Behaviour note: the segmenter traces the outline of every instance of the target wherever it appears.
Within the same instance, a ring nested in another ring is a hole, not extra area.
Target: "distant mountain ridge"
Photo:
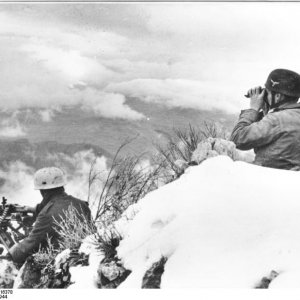
[[[47,141],[36,143],[32,143],[27,139],[23,138],[21,139],[12,140],[4,139],[0,139],[0,167],[5,169],[10,162],[21,161],[27,165],[27,166],[35,168],[35,169],[44,167],[51,164],[53,162],[53,158],[51,158],[51,155],[63,154],[67,156],[72,157],[76,153],[81,151],[85,151],[92,150],[96,156],[104,156],[107,158],[111,157],[110,153],[109,153],[100,147],[95,145],[82,143],[65,144],[59,143],[55,141]]]
[[[221,111],[208,111],[177,107],[172,107],[159,103],[144,102],[136,98],[127,98],[125,104],[134,110],[144,115],[145,119],[135,120],[116,118],[106,118],[98,115],[92,111],[86,111],[77,106],[67,106],[55,111],[48,122],[43,122],[38,116],[39,110],[35,108],[20,110],[14,117],[16,122],[23,128],[26,135],[21,138],[0,138],[0,167],[11,161],[20,160],[30,166],[41,167],[50,162],[46,158],[48,154],[63,153],[70,156],[79,151],[92,149],[95,154],[103,155],[108,158],[112,157],[123,142],[127,139],[134,139],[122,151],[121,155],[131,155],[145,153],[152,154],[155,150],[155,144],[163,144],[172,133],[174,128],[188,128],[189,124],[195,127],[202,127],[204,121],[211,121],[219,123],[230,131],[237,116],[227,114]],[[7,119],[10,115],[4,111],[0,113],[0,118]]]

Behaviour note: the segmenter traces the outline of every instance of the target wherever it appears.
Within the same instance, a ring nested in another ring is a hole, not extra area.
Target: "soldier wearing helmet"
[[[236,145],[238,149],[247,150],[254,149],[256,156],[254,163],[258,165],[275,168],[293,170],[300,170],[300,104],[298,100],[300,96],[300,75],[295,72],[284,69],[276,69],[270,73],[265,84],[265,88],[257,87],[250,89],[246,97],[250,97],[250,109],[242,110],[238,122],[234,128],[231,135],[231,139]]]
[[[9,249],[9,253],[11,256],[13,261],[19,263],[23,263],[29,255],[39,250],[39,247],[47,247],[47,237],[49,237],[54,247],[58,247],[59,238],[59,234],[56,229],[55,221],[63,220],[66,218],[65,213],[71,205],[78,213],[78,217],[83,221],[84,219],[89,221],[91,218],[91,213],[87,203],[83,201],[66,194],[64,187],[66,183],[64,174],[61,169],[54,167],[44,168],[37,171],[34,176],[34,189],[39,190],[43,198],[42,202],[34,208],[30,209],[33,212],[36,219],[33,228],[28,237],[23,240]]]

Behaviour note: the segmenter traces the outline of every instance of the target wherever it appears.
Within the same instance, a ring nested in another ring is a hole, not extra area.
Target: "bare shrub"
[[[117,253],[116,249],[119,245],[122,238],[121,234],[119,233],[113,225],[107,226],[104,225],[101,230],[96,233],[94,237],[95,243],[97,245],[97,249],[104,255],[105,259],[105,260],[109,260],[115,257]]]
[[[51,242],[51,240],[47,235],[47,247],[42,248],[40,247],[38,252],[37,252],[32,255],[34,261],[41,269],[45,267],[53,261],[58,253],[60,252],[60,249],[56,249]]]
[[[84,238],[95,233],[96,232],[96,228],[93,222],[80,215],[80,211],[79,213],[74,206],[70,205],[68,209],[63,212],[63,217],[60,218],[60,220],[55,220],[54,222],[56,226],[55,230],[59,233],[60,237],[59,244],[60,249],[75,249],[79,247],[81,243]]]
[[[218,123],[208,121],[204,121],[202,128],[195,128],[190,123],[187,129],[173,129],[173,134],[168,137],[166,145],[155,145],[158,152],[157,161],[162,167],[160,171],[161,175],[164,179],[164,182],[167,183],[179,177],[183,174],[185,167],[195,164],[193,160],[193,154],[200,142],[210,137],[217,138],[228,139],[229,135],[228,131]]]
[[[108,225],[117,220],[130,204],[135,203],[149,192],[157,188],[158,184],[160,171],[162,167],[161,165],[150,166],[148,165],[143,167],[144,155],[134,156],[120,157],[121,150],[133,140],[127,140],[118,149],[112,161],[110,168],[106,177],[102,180],[102,174],[98,173],[94,170],[90,170],[89,183],[89,190],[96,185],[99,185],[100,192],[96,193],[97,197],[93,203],[96,207],[95,221]]]
[[[171,181],[180,176],[183,172],[182,168],[178,163],[178,161],[182,161],[187,163],[187,164],[191,163],[192,155],[197,148],[198,143],[203,139],[203,135],[201,131],[190,124],[189,125],[188,129],[184,130],[178,129],[173,128],[173,135],[169,136],[167,142],[165,146],[155,145],[158,152],[158,158],[163,166],[163,170],[166,183],[167,182]]]
[[[221,138],[227,140],[228,140],[230,133],[222,126],[218,123],[209,121],[204,121],[203,128],[201,131],[201,133],[205,139],[210,137],[215,138]]]

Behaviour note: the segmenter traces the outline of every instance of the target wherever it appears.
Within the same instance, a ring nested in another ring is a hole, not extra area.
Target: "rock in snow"
[[[160,288],[161,281],[161,277],[164,272],[164,267],[166,262],[166,258],[162,257],[159,262],[154,263],[150,269],[146,271],[145,275],[144,275],[142,284],[142,288]]]
[[[6,259],[1,259],[0,262],[0,288],[3,289],[8,289],[13,287],[14,283],[15,280],[18,274],[18,271],[14,264],[10,261],[4,260]]]
[[[208,158],[213,157],[220,155],[225,155],[230,157],[231,159],[236,160],[248,162],[250,163],[254,161],[255,155],[253,150],[249,151],[241,151],[236,149],[236,145],[232,142],[224,139],[210,137],[205,140],[201,141],[198,145],[192,156],[192,160],[198,163],[198,164],[202,162]]]
[[[161,279],[161,288],[254,288],[260,285],[262,278],[268,278],[272,270],[278,275],[272,279],[269,288],[300,287],[300,217],[299,172],[271,169],[232,160],[227,156],[218,156],[207,159],[197,166],[189,167],[179,179],[146,195],[138,204],[135,216],[124,226],[126,215],[116,225],[124,238],[118,248],[118,255],[125,267],[133,272],[118,288],[141,288],[145,272],[163,257],[167,259]]]

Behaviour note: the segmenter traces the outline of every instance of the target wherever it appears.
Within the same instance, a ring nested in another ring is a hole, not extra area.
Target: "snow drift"
[[[300,178],[300,173],[261,167],[238,161],[234,161],[226,156],[217,156],[206,160],[197,166],[189,167],[179,179],[150,193],[136,204],[130,207],[116,225],[123,237],[117,253],[127,269],[133,271],[118,288],[140,288],[144,274],[152,265],[163,257],[167,258],[161,280],[161,288],[253,288],[273,270],[280,274],[271,283],[269,288],[300,287],[300,199],[298,186]]]

